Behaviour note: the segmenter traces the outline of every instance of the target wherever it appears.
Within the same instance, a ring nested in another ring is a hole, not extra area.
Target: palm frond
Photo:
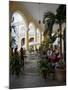
[[[44,12],[43,21],[44,23],[46,19],[48,20],[49,19],[54,20],[55,18],[55,14],[51,12],[46,12],[45,14]]]
[[[56,39],[57,37],[56,32],[54,35],[50,37],[50,38],[52,42],[53,43]]]
[[[56,11],[57,12],[56,16],[58,19],[59,21],[60,19],[61,23],[66,22],[66,5],[59,5],[59,6]]]

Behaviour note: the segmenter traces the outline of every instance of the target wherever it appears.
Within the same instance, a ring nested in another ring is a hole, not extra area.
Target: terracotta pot
[[[55,78],[59,81],[63,82],[66,81],[66,69],[62,69],[58,68],[55,70]]]

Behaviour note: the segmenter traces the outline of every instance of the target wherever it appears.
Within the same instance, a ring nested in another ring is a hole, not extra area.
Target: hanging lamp
[[[40,3],[38,3],[39,7],[39,19],[38,23],[41,24],[40,15]]]

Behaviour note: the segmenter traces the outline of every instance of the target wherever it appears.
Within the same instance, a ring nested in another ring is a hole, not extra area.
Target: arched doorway
[[[37,37],[36,36],[36,28],[34,23],[32,22],[30,22],[29,25],[29,49],[33,48],[31,49],[34,50],[35,50],[35,45]]]
[[[37,28],[37,48],[38,50],[41,43],[41,39],[42,39],[40,30],[41,29]]]
[[[12,21],[11,24],[12,29],[11,30],[12,44],[12,46],[13,48],[18,47],[18,50],[20,50],[20,48],[26,45],[25,43],[26,37],[26,33],[28,29],[27,22],[25,17],[23,13],[22,15],[22,13],[18,11],[13,13],[11,21]],[[22,40],[24,37],[24,44],[22,44]],[[25,48],[26,50],[26,47]]]

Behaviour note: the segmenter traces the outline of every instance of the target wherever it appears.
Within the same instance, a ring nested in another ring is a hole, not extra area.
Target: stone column
[[[37,30],[35,28],[34,40],[34,42],[37,42]],[[35,46],[37,45],[34,45],[34,49],[35,51],[37,47]]]
[[[27,52],[29,49],[29,36],[28,29],[25,33],[25,45]]]
[[[41,32],[42,40],[43,42],[44,39],[43,32]]]
[[[42,41],[42,32],[40,30],[40,45]]]
[[[18,39],[18,51],[20,51],[21,45],[21,36],[19,34]]]

